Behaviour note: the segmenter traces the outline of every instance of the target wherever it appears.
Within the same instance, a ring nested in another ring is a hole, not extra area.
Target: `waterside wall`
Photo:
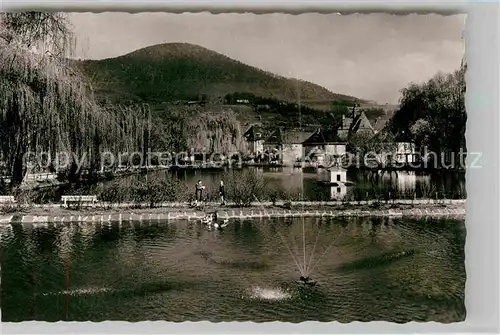
[[[219,218],[232,220],[274,218],[313,217],[345,217],[360,216],[391,217],[424,217],[428,216],[435,217],[449,217],[459,219],[465,219],[465,201],[455,200],[448,206],[444,205],[440,206],[437,202],[423,204],[410,208],[398,208],[394,206],[390,208],[356,208],[359,202],[353,202],[351,208],[328,206],[324,203],[316,203],[317,208],[311,208],[311,204],[301,207],[301,202],[293,203],[292,209],[256,207],[234,209],[230,208],[216,208]],[[20,214],[6,215],[0,215],[0,225],[20,224],[40,225],[44,226],[77,223],[83,223],[111,225],[115,223],[130,222],[137,222],[146,224],[177,220],[199,221],[211,209],[203,210],[188,208],[169,207],[149,210],[145,209],[130,209],[121,211],[117,213],[94,213],[88,214],[80,212],[42,215],[24,215]],[[442,199],[438,202],[442,205]]]

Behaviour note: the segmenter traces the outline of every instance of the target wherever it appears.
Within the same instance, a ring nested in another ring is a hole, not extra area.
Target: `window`
[[[341,189],[339,186],[337,189],[337,193],[341,193]]]
[[[341,179],[341,178],[340,174],[337,174],[337,181],[340,181]]]

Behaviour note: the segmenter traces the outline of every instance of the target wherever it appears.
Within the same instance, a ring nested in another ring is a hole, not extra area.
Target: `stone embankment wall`
[[[205,216],[207,211],[216,210],[220,219],[251,219],[309,217],[343,217],[364,216],[393,217],[447,217],[459,219],[465,219],[465,200],[446,200],[432,201],[426,200],[426,202],[416,203],[410,203],[398,201],[390,202],[378,208],[366,208],[372,203],[368,202],[352,202],[341,207],[336,203],[306,202],[308,203],[292,202],[292,209],[268,208],[264,205],[238,209],[226,208],[217,208],[202,210],[172,205],[154,209],[131,209],[115,212],[108,210],[86,210],[80,211],[58,210],[49,210],[48,213],[0,215],[0,225],[18,224],[18,223],[35,225],[53,225],[75,223],[108,224],[110,225],[114,222],[137,222],[144,223],[161,222],[173,220],[191,220],[198,221]],[[107,208],[118,208],[111,206]]]
[[[406,205],[465,205],[466,199],[441,199],[437,200],[431,199],[395,199],[386,201],[375,200],[359,201],[289,201],[263,202],[253,202],[247,207],[251,208],[258,207],[282,207],[286,205],[293,207],[313,207],[324,206],[328,207],[355,206],[369,206],[378,203],[383,204]],[[121,203],[98,202],[95,208],[114,209],[146,208],[150,207],[150,203],[125,202]],[[162,202],[154,205],[158,208],[188,208],[192,206],[185,202]],[[30,204],[29,207],[47,209],[55,209],[61,208],[62,204]],[[220,203],[216,202],[210,202],[203,204],[207,207],[220,207]],[[228,202],[225,207],[235,207],[236,204]]]

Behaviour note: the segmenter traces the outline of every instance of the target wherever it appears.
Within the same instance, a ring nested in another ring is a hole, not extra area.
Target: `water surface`
[[[89,224],[67,227],[30,228],[19,225],[2,228],[2,297],[1,301],[2,321],[9,322],[33,320],[54,321],[63,320],[86,321],[122,320],[129,321],[159,320],[176,321],[274,321],[299,322],[308,320],[341,322],[383,320],[396,322],[419,321],[457,322],[465,318],[464,295],[465,272],[464,265],[465,226],[463,221],[429,219],[423,220],[367,218],[329,219],[268,219],[249,221],[232,221],[224,231],[210,230],[200,224],[184,221],[157,223],[126,222],[94,227]],[[295,284],[305,260],[318,286],[310,288]]]
[[[246,168],[239,170],[216,170],[180,171],[177,175],[193,188],[197,180],[201,180],[209,189],[217,190],[220,180],[224,180],[229,172],[238,175],[242,175],[247,171],[254,171],[266,184],[268,188],[279,188],[284,190],[290,195],[313,201],[317,200],[322,201],[345,197],[352,198],[357,194],[365,199],[371,199],[392,192],[392,197],[405,198],[435,198],[437,193],[439,198],[456,199],[462,199],[466,197],[465,180],[465,173],[459,172],[445,171],[438,173],[420,173],[400,171],[391,173],[371,172],[359,170],[347,172],[346,179],[354,184],[353,186],[336,186],[332,187],[321,185],[319,181],[329,180],[329,172],[325,169],[282,167],[270,167],[262,168]],[[152,175],[164,176],[165,171],[152,172]],[[132,176],[128,178],[139,178],[136,176]]]

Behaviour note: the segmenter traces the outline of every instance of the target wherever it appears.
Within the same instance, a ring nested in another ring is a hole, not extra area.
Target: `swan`
[[[207,224],[211,224],[213,220],[213,217],[210,215],[206,215],[208,216],[203,217],[201,220],[202,223]]]
[[[224,219],[223,223],[222,224],[214,223],[214,227],[217,228],[223,228],[227,226],[229,221],[229,219]]]

